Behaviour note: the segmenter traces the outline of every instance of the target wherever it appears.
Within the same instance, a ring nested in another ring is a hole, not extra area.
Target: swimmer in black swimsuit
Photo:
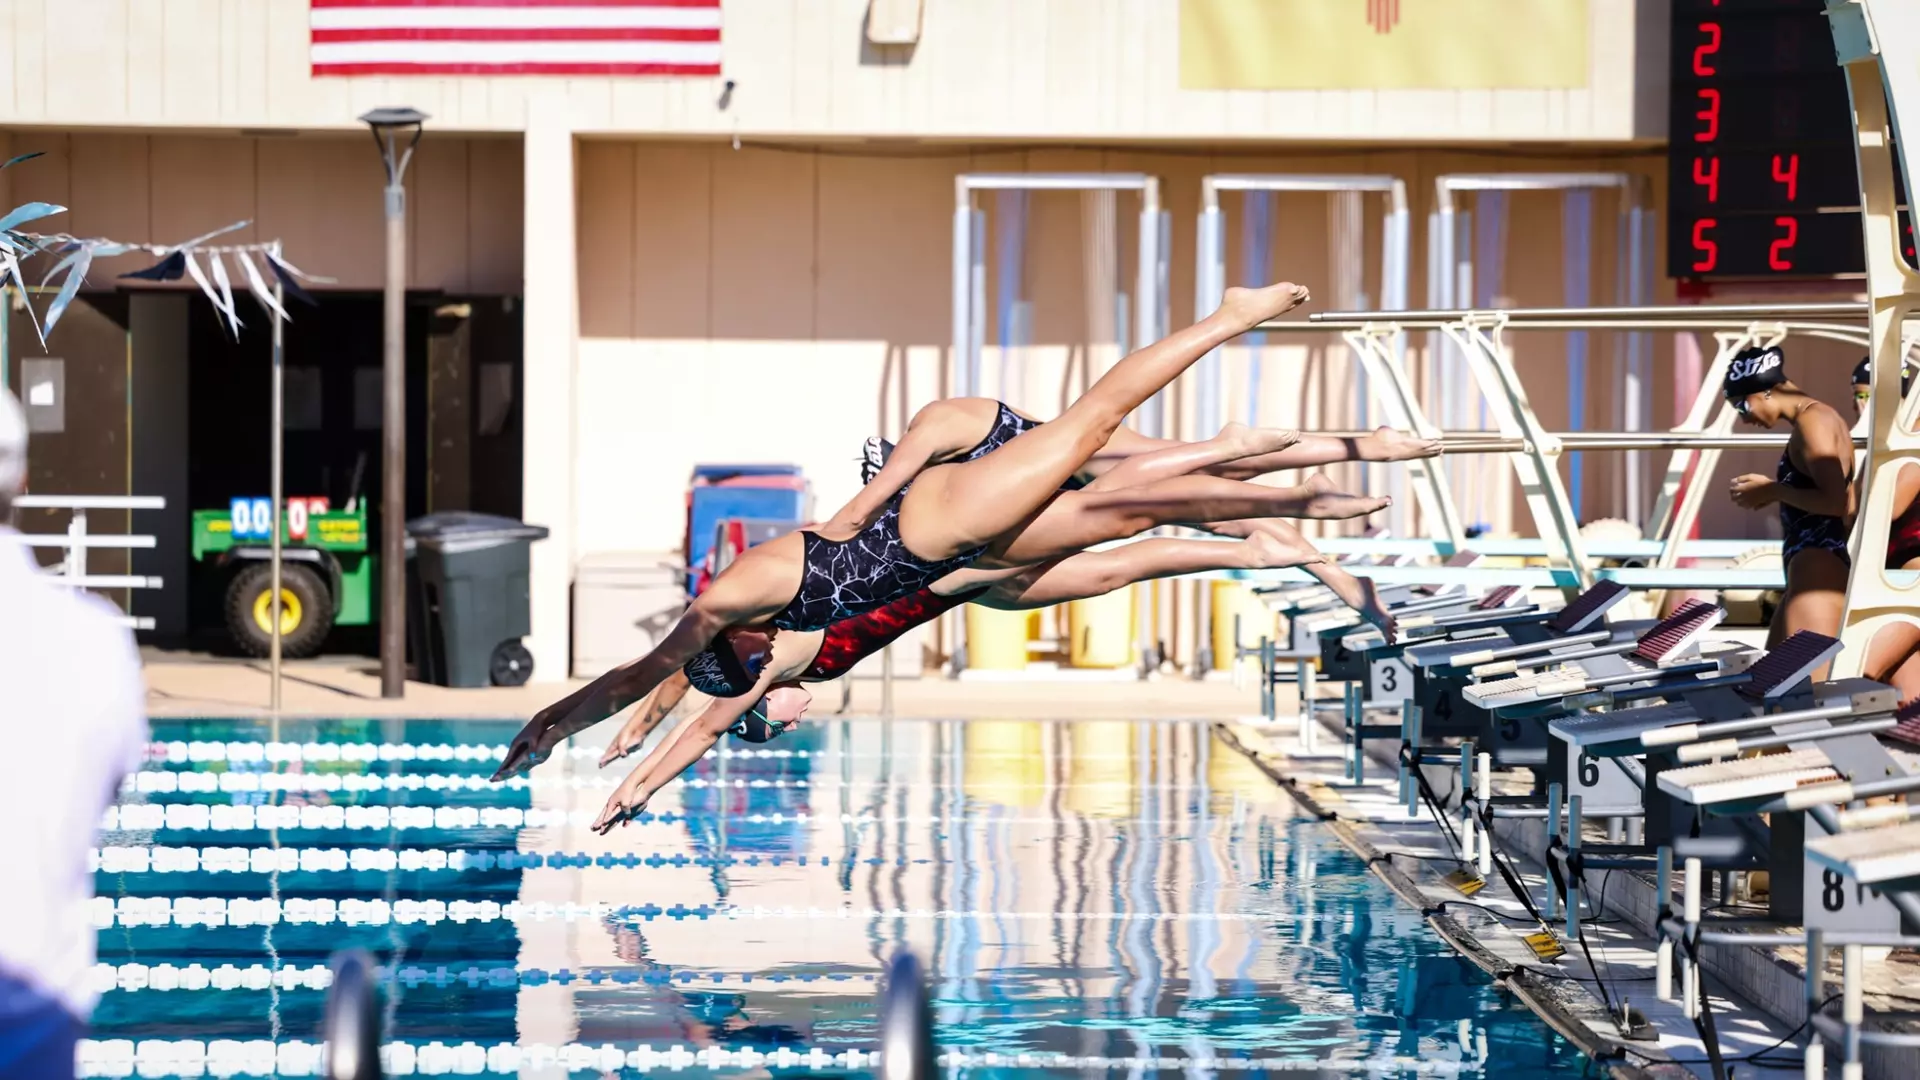
[[[1390,462],[1437,456],[1442,443],[1382,427],[1368,436],[1352,438],[1259,431],[1231,423],[1214,439],[1193,443],[1147,438],[1122,427],[1069,485],[1130,486],[1194,472],[1240,480],[1345,461]],[[862,524],[923,468],[940,462],[975,458],[1042,423],[990,398],[960,398],[933,402],[915,414],[898,446],[869,438],[863,452],[863,489],[833,520],[847,528]],[[1343,516],[1350,509],[1323,476],[1315,476],[1300,487],[1301,506],[1261,521],[1214,522],[1201,526],[1217,534],[1242,539],[1262,532],[1291,547],[1306,543],[1299,532],[1280,518]],[[1356,578],[1329,561],[1309,565],[1306,570],[1376,626],[1388,629],[1389,616],[1371,579]]]
[[[1000,610],[1025,611],[1104,594],[1141,580],[1221,569],[1259,569],[1296,564],[1299,551],[1265,535],[1234,543],[1184,539],[1147,539],[1096,552],[1082,552],[1038,566],[1006,570],[962,570],[932,586],[820,631],[778,635],[760,681],[771,684],[764,691],[733,697],[717,696],[703,710],[682,720],[669,737],[655,746],[608,801],[593,827],[603,832],[639,813],[657,790],[693,764],[727,732],[749,742],[767,742],[802,719],[812,696],[801,684],[834,680],[911,628],[969,601]],[[611,743],[601,761],[602,767],[635,750],[689,689],[714,690],[688,671],[663,682]]]
[[[873,521],[858,531],[800,531],[749,549],[718,575],[652,652],[612,671],[537,714],[513,741],[495,779],[520,775],[550,754],[560,741],[641,700],[673,671],[700,656],[732,652],[751,677],[765,666],[775,630],[811,630],[886,604],[972,562],[993,569],[1032,564],[1169,523],[1273,516],[1276,507],[1298,499],[1293,493],[1214,477],[1189,476],[1167,481],[1151,498],[1104,492],[1090,502],[1061,506],[1060,488],[1106,445],[1129,414],[1209,351],[1306,301],[1307,289],[1283,282],[1263,289],[1229,289],[1219,309],[1199,323],[1123,358],[1054,421],[1023,433],[977,460],[934,466],[889,501]],[[711,650],[715,638],[730,627],[738,629],[729,649]]]
[[[1775,347],[1745,349],[1732,360],[1724,385],[1725,395],[1744,423],[1769,428],[1785,420],[1793,429],[1773,480],[1757,474],[1745,474],[1732,480],[1729,493],[1737,505],[1754,511],[1777,503],[1783,534],[1782,556],[1788,587],[1770,628],[1768,649],[1801,629],[1838,637],[1850,564],[1848,545],[1854,493],[1852,481],[1853,445],[1848,425],[1835,409],[1806,395],[1785,376],[1782,351]],[[1813,678],[1826,678],[1824,666]]]

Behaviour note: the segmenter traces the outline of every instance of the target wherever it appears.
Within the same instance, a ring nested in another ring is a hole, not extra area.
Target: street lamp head
[[[427,115],[413,108],[402,106],[375,109],[361,116],[360,120],[368,125],[382,156],[390,192],[399,189],[413,150],[419,143]],[[410,131],[412,138],[403,149],[398,144],[401,137]]]
[[[421,126],[430,116],[411,107],[401,106],[378,108],[370,111],[359,118],[361,122],[366,123],[377,132],[385,129]]]

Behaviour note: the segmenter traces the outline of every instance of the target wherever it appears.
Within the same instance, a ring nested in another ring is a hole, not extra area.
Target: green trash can
[[[521,686],[532,675],[532,657],[520,639],[530,632],[529,564],[531,542],[548,537],[548,529],[507,518],[462,511],[430,514],[408,522],[408,633],[419,680],[447,687]]]

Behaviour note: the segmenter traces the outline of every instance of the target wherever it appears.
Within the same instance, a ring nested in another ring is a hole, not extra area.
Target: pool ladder
[[[372,958],[362,950],[337,953],[332,962],[333,978],[325,1012],[326,1080],[382,1080],[380,1019]],[[878,1003],[883,1080],[933,1080],[936,1061],[929,996],[922,964],[910,950],[901,949],[891,961]]]
[[[930,1004],[923,965],[911,950],[903,948],[894,955],[880,992],[879,1022],[883,1080],[933,1080],[936,1063]]]
[[[326,1053],[325,1080],[382,1080],[380,1019],[373,959],[363,950],[350,950],[336,954],[331,962],[333,979],[327,998],[324,1026]]]

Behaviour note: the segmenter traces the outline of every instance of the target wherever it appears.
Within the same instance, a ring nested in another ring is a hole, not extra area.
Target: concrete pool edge
[[[1626,1058],[1630,1050],[1657,1065],[1664,1052],[1657,1047],[1641,1047],[1601,1033],[1583,1015],[1605,1015],[1602,1003],[1578,983],[1571,983],[1575,1000],[1569,1001],[1547,980],[1506,960],[1463,923],[1429,904],[1419,885],[1391,861],[1391,857],[1354,827],[1365,822],[1346,818],[1327,808],[1295,778],[1280,772],[1272,761],[1243,742],[1232,723],[1217,723],[1214,730],[1229,747],[1245,757],[1324,826],[1402,900],[1418,911],[1444,942],[1510,992],[1547,1024],[1597,1063],[1606,1067],[1613,1080],[1656,1080],[1659,1074]]]

